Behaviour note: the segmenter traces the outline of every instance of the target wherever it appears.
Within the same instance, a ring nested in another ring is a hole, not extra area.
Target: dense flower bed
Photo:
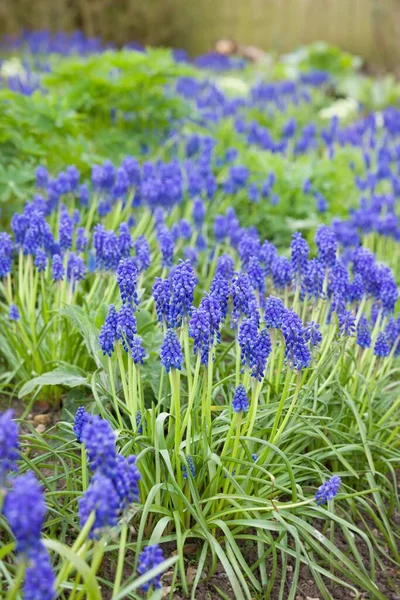
[[[180,109],[157,136],[159,147],[146,145],[146,118],[136,130],[143,148],[141,154],[84,165],[49,172],[50,154],[35,170],[35,189],[0,232],[2,392],[33,402],[44,399],[64,408],[60,423],[43,435],[24,427],[20,435],[11,410],[0,416],[0,495],[5,533],[0,542],[0,560],[8,597],[38,598],[137,598],[163,586],[161,573],[173,569],[171,590],[194,597],[206,573],[211,578],[218,562],[227,573],[233,598],[269,597],[276,585],[284,593],[288,557],[295,567],[289,599],[295,596],[301,562],[307,565],[323,597],[330,597],[329,583],[384,599],[376,583],[375,564],[387,552],[398,562],[398,533],[391,518],[399,506],[394,473],[400,458],[398,432],[398,357],[400,353],[399,282],[400,111],[395,107],[367,115],[361,106],[354,116],[324,118],[320,110],[328,107],[335,82],[332,74],[313,70],[299,73],[295,80],[247,82],[249,67],[242,75],[248,94],[224,93],[222,80],[211,75],[177,73],[161,91],[170,101],[180,100]],[[101,121],[104,131],[118,127],[124,140],[139,109],[130,110],[125,97],[118,106],[101,105],[97,86],[75,110],[92,125]],[[100,53],[95,57],[76,59],[97,72],[102,61],[121,66],[107,73],[106,79],[122,81],[129,59],[104,53],[78,36],[74,39],[80,54]],[[62,62],[47,82],[40,76],[35,91],[8,81],[15,94],[52,95],[54,82],[76,103],[75,86]],[[65,39],[25,38],[32,55],[63,51]],[[196,576],[188,582],[184,548],[189,540],[197,544]],[[203,57],[198,66],[222,69],[215,57]],[[370,559],[365,565],[356,546],[365,544]],[[335,530],[345,537],[346,550],[335,544]],[[246,542],[254,549],[252,563],[246,556]]]

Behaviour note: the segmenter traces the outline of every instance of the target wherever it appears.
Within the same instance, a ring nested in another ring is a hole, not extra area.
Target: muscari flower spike
[[[232,407],[234,412],[238,413],[243,412],[247,412],[249,408],[249,403],[246,391],[243,385],[240,385],[236,388],[232,402]]]
[[[73,430],[76,436],[78,442],[81,443],[82,441],[82,432],[83,428],[90,418],[90,414],[86,412],[85,408],[81,406],[76,410],[75,416]]]
[[[4,486],[6,479],[10,472],[17,471],[17,464],[19,443],[18,439],[19,431],[18,424],[13,419],[14,414],[12,410],[8,410],[0,415],[0,489]]]
[[[181,370],[183,361],[183,355],[181,347],[178,339],[174,330],[169,328],[166,333],[163,341],[161,346],[160,355],[161,363],[169,374],[171,368]]]
[[[330,479],[322,484],[318,489],[315,495],[315,498],[318,505],[321,505],[334,498],[337,494],[339,490],[341,483],[341,479],[338,475],[333,475]]]
[[[148,572],[155,567],[163,563],[165,559],[162,550],[158,544],[153,545],[145,547],[139,556],[138,571],[139,575],[143,575]],[[151,586],[153,586],[160,589],[162,587],[161,580],[161,575],[158,575],[146,583],[142,587],[143,592],[147,592]]]

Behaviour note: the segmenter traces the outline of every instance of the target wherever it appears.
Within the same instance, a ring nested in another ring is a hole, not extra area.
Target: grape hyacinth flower
[[[154,282],[152,291],[155,302],[156,309],[158,320],[159,322],[163,322],[167,324],[169,319],[170,314],[171,292],[171,285],[169,280],[157,277]]]
[[[86,449],[88,457],[90,468],[109,477],[111,477],[115,471],[116,463],[116,439],[115,434],[108,422],[97,415],[93,415],[84,425],[81,432],[81,439]]]
[[[191,314],[194,295],[194,289],[197,281],[190,261],[181,261],[174,270],[172,274],[171,281],[172,298],[170,312],[170,321],[173,326],[177,326],[181,325],[183,319]]]
[[[271,352],[272,348],[271,340],[267,329],[263,329],[258,334],[255,340],[250,362],[251,370],[251,376],[261,382],[264,376],[267,360]]]
[[[232,402],[232,407],[235,413],[247,412],[249,408],[249,403],[246,391],[243,385],[240,385],[236,388]]]
[[[139,272],[142,272],[148,269],[150,265],[150,247],[145,237],[142,235],[137,238],[137,239],[134,245],[135,247],[137,267]]]
[[[172,367],[181,371],[183,360],[183,355],[181,347],[178,339],[174,330],[172,329],[168,329],[165,335],[160,351],[160,357],[161,363],[165,369],[168,374]]]
[[[228,306],[229,295],[230,289],[228,280],[220,274],[216,273],[211,283],[210,288],[210,295],[217,300],[219,304],[221,315],[221,319],[225,319],[227,314]]]
[[[4,502],[3,513],[8,522],[13,533],[16,539],[16,553],[29,555],[37,549],[40,544],[41,530],[43,525],[46,512],[46,507],[42,490],[33,472],[28,472],[17,477],[12,480],[12,488],[7,491]]]
[[[131,351],[131,356],[135,364],[144,364],[144,359],[146,358],[146,354],[141,336],[135,335],[130,345]]]
[[[123,304],[128,304],[134,308],[138,303],[137,288],[138,270],[135,263],[135,260],[131,258],[123,258],[119,263],[117,270],[117,282]]]
[[[89,412],[88,414],[85,409],[82,405],[76,410],[75,416],[73,430],[76,436],[77,441],[82,444],[82,434],[83,428],[90,418]]]
[[[139,497],[139,489],[138,484],[141,476],[136,463],[136,458],[133,454],[127,458],[118,454],[116,457],[116,467],[111,479],[118,496],[119,502],[119,511],[123,512],[131,504],[138,501]]]
[[[18,321],[20,318],[20,314],[18,308],[15,304],[11,304],[9,311],[9,319],[12,321]]]
[[[386,357],[389,355],[390,351],[390,347],[388,343],[386,334],[384,332],[380,332],[377,337],[374,348],[374,355],[380,358]]]
[[[307,323],[304,329],[304,338],[306,342],[309,342],[311,347],[318,347],[322,341],[322,336],[319,323],[312,321]]]
[[[23,589],[23,594],[24,600],[52,600],[56,597],[55,580],[56,580],[48,551],[41,542],[29,560],[28,566],[25,573],[25,577]]]
[[[255,340],[256,341],[258,334],[258,324],[255,319],[250,317],[243,320],[240,326],[238,334],[238,340],[241,351],[241,359],[242,365],[251,364],[252,362]]]
[[[309,366],[311,362],[311,355],[304,336],[304,330],[301,319],[294,310],[287,310],[283,313],[281,330],[285,341],[285,354],[286,358],[295,369],[300,370]]]
[[[118,314],[116,310],[114,305],[110,305],[108,311],[104,324],[102,328],[98,339],[100,347],[104,355],[111,356],[114,351],[114,344],[117,338]]]
[[[264,317],[267,328],[273,328],[280,329],[282,325],[282,318],[285,311],[286,310],[282,300],[273,296],[269,296],[266,300],[265,304],[265,308]]]
[[[106,476],[100,473],[96,473],[93,477],[83,497],[78,500],[79,506],[79,515],[81,527],[85,527],[84,526],[93,511],[95,515],[95,519],[88,536],[93,539],[98,539],[102,532],[107,529],[116,526],[118,521],[119,501],[117,492],[111,480]]]
[[[295,277],[296,282],[299,283],[308,263],[309,248],[308,244],[300,232],[295,232],[293,235],[291,245],[290,244],[291,252],[291,261],[293,270]]]
[[[133,241],[130,233],[128,223],[121,223],[119,227],[119,231],[118,244],[121,258],[126,258],[130,256],[133,245]]]
[[[139,556],[138,571],[139,575],[144,575],[155,567],[163,563],[164,561],[164,556],[162,550],[158,544],[153,545],[145,547]],[[162,587],[161,580],[161,575],[158,575],[146,583],[142,585],[142,591],[147,592],[151,586],[153,586],[160,589]]]
[[[18,424],[13,419],[13,410],[8,410],[0,415],[0,490],[4,485],[7,477],[10,471],[17,471],[17,464],[19,443],[18,439],[19,431]]]
[[[118,313],[117,322],[116,339],[121,340],[125,352],[128,352],[132,345],[134,341],[135,334],[137,334],[137,323],[132,308],[128,305],[123,305]]]
[[[330,479],[322,484],[318,489],[315,495],[315,498],[318,505],[321,505],[325,503],[329,500],[331,500],[338,494],[339,488],[341,484],[341,480],[339,476],[333,475]]]
[[[357,337],[356,344],[362,348],[369,348],[371,345],[371,329],[367,319],[365,315],[361,315],[357,327]]]
[[[195,467],[193,459],[191,455],[187,455],[186,459],[189,470],[190,473],[193,478],[195,477],[196,473]],[[182,465],[183,477],[184,479],[188,479],[188,471],[186,465]]]
[[[37,269],[39,273],[41,273],[45,271],[47,266],[47,256],[45,252],[41,249],[39,247],[36,251],[35,259],[34,260],[34,264]]]
[[[337,312],[338,316],[339,326],[340,333],[347,337],[353,336],[356,330],[355,318],[351,311],[344,310]]]
[[[47,169],[43,166],[39,165],[36,169],[36,187],[40,189],[46,189],[48,184],[49,179],[49,175]]]
[[[317,246],[319,258],[322,263],[325,267],[331,267],[336,263],[337,242],[336,237],[331,227],[323,225],[318,228],[315,237],[315,242]]]
[[[64,277],[65,271],[63,264],[62,258],[59,254],[55,254],[52,258],[52,271],[53,281],[62,281]]]

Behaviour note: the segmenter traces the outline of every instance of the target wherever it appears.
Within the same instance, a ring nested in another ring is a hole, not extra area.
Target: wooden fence
[[[227,37],[244,44],[256,45],[268,50],[287,51],[305,43],[317,40],[326,40],[363,57],[373,63],[394,70],[400,65],[400,0],[0,0],[0,32],[16,32],[21,28],[64,30],[83,28],[87,34],[97,35],[120,44],[134,40],[149,44],[161,44],[187,48],[193,55],[210,49],[219,38]]]

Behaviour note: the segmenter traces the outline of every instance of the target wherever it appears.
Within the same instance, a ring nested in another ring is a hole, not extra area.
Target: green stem
[[[127,536],[128,524],[124,521],[122,525],[121,532],[118,549],[118,560],[116,573],[114,581],[113,594],[112,598],[115,598],[118,594],[121,584],[123,572],[124,565]]]

